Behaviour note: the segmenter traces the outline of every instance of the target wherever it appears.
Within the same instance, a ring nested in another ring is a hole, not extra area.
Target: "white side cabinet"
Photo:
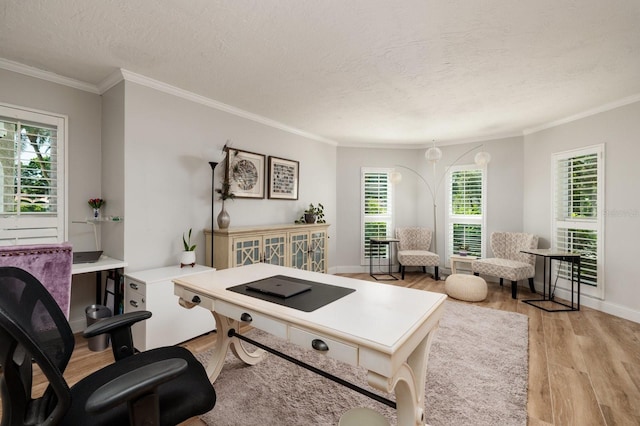
[[[186,267],[172,266],[129,273],[125,274],[124,295],[124,313],[145,310],[152,312],[152,317],[145,321],[139,322],[133,325],[132,330],[134,345],[138,350],[143,351],[163,346],[175,345],[211,331],[215,329],[215,321],[210,311],[197,307],[186,309],[179,305],[178,298],[174,293],[174,285],[172,280],[176,278],[212,270],[213,269],[205,266],[197,265],[193,267]]]

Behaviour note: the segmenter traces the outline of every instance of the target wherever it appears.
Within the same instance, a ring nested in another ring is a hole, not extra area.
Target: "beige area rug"
[[[430,352],[426,385],[426,415],[428,424],[433,426],[456,425],[527,425],[528,345],[528,316],[448,301]],[[396,424],[395,410],[275,356],[271,354],[262,362],[254,366],[246,366],[229,353],[221,374],[214,384],[218,397],[216,407],[200,419],[212,426],[277,425],[337,425],[341,415],[351,408],[361,406],[370,407],[387,417],[391,424]],[[366,384],[366,372],[287,343],[258,330],[252,330],[247,334],[251,338],[380,394]],[[382,394],[395,401],[394,395]],[[197,356],[202,360],[206,352]]]

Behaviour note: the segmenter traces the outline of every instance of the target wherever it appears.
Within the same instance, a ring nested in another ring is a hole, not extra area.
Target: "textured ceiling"
[[[640,94],[640,0],[400,0],[268,0],[189,0],[2,0],[0,7],[0,57],[97,86],[121,68],[347,146],[382,144],[423,145],[433,140],[439,143],[511,135]]]

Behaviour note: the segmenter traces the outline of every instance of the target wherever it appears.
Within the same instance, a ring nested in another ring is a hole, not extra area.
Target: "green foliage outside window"
[[[571,192],[569,196],[570,201],[568,205],[569,212],[569,216],[573,218],[593,218],[597,216],[597,185],[595,185],[597,178],[597,154],[590,154],[573,158],[570,165],[568,180]]]
[[[52,159],[51,154],[56,136],[56,131],[45,127],[22,125],[18,127],[16,123],[6,122],[0,122],[3,133],[0,145],[0,158],[4,176],[2,196],[3,211],[9,213],[17,211],[31,213],[36,212],[51,212],[56,203],[52,198],[56,195],[52,192],[56,185],[51,175]]]
[[[478,170],[470,170],[468,171],[459,171],[452,173],[452,214],[457,215],[482,215],[482,172]]]

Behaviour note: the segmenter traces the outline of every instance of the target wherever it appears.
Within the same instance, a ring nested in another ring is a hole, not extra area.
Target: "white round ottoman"
[[[465,274],[453,274],[448,276],[445,282],[445,290],[448,296],[460,300],[474,302],[485,300],[488,291],[486,281],[482,278],[478,276]]]

